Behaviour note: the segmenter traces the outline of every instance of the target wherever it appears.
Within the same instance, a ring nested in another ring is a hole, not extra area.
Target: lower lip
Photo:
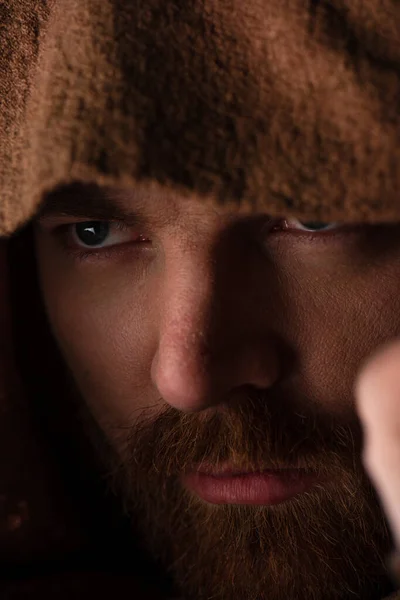
[[[310,474],[300,470],[278,470],[276,471],[265,471],[257,473],[249,473],[233,475],[227,474],[218,476],[200,472],[190,473],[184,476],[183,480],[185,487],[196,494],[206,502],[215,504],[264,505],[275,505],[286,501],[310,489],[318,480],[316,474]]]

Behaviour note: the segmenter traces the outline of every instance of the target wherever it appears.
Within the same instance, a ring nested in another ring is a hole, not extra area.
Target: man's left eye
[[[294,218],[290,219],[285,219],[284,229],[291,229],[303,231],[312,233],[315,232],[321,232],[328,231],[334,229],[340,228],[340,223],[327,223],[315,221],[303,222],[297,219]]]

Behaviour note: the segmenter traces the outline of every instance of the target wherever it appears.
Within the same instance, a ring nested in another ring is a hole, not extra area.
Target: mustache
[[[120,450],[125,468],[129,463],[136,472],[152,473],[163,478],[178,476],[184,472],[195,470],[202,464],[218,467],[227,462],[242,471],[257,471],[265,469],[282,469],[297,468],[327,476],[337,469],[340,473],[344,467],[354,466],[361,454],[363,433],[360,422],[356,418],[344,423],[330,414],[310,410],[308,414],[296,412],[288,400],[282,397],[271,402],[271,394],[252,391],[225,405],[223,410],[209,409],[200,413],[183,413],[167,405],[156,414],[150,410],[144,410],[127,432],[124,426]]]

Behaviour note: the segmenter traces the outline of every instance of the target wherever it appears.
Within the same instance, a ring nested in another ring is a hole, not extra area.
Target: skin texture
[[[124,229],[113,228],[112,245],[95,252],[78,246],[69,224],[94,220],[93,204],[78,216],[44,212],[36,221],[36,247],[42,293],[51,326],[80,397],[94,418],[97,436],[108,449],[101,455],[110,480],[132,518],[132,528],[173,576],[178,593],[194,599],[217,598],[267,600],[330,600],[351,597],[379,599],[386,580],[384,559],[392,544],[387,522],[362,460],[363,432],[356,408],[353,386],[362,365],[375,350],[400,334],[400,241],[398,225],[364,226],[358,229],[313,233],[302,232],[294,220],[287,229],[276,228],[267,215],[217,207],[210,202],[167,195],[140,195],[108,188],[105,194],[125,212],[134,211],[141,218]],[[183,488],[180,475],[203,460],[216,464],[228,459],[243,467],[302,467],[319,472],[320,484],[287,503],[260,507],[207,504]],[[76,198],[81,192],[78,187],[69,195]]]

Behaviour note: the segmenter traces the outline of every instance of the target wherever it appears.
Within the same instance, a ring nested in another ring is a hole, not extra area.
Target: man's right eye
[[[65,226],[65,232],[67,236],[68,245],[88,249],[99,249],[131,242],[140,242],[147,241],[143,236],[132,231],[133,228],[128,226],[122,222],[110,221],[86,221],[72,224]]]
[[[105,221],[91,221],[83,223],[77,223],[72,226],[72,232],[76,242],[87,247],[97,247],[102,245],[107,239],[110,233],[110,223]]]

